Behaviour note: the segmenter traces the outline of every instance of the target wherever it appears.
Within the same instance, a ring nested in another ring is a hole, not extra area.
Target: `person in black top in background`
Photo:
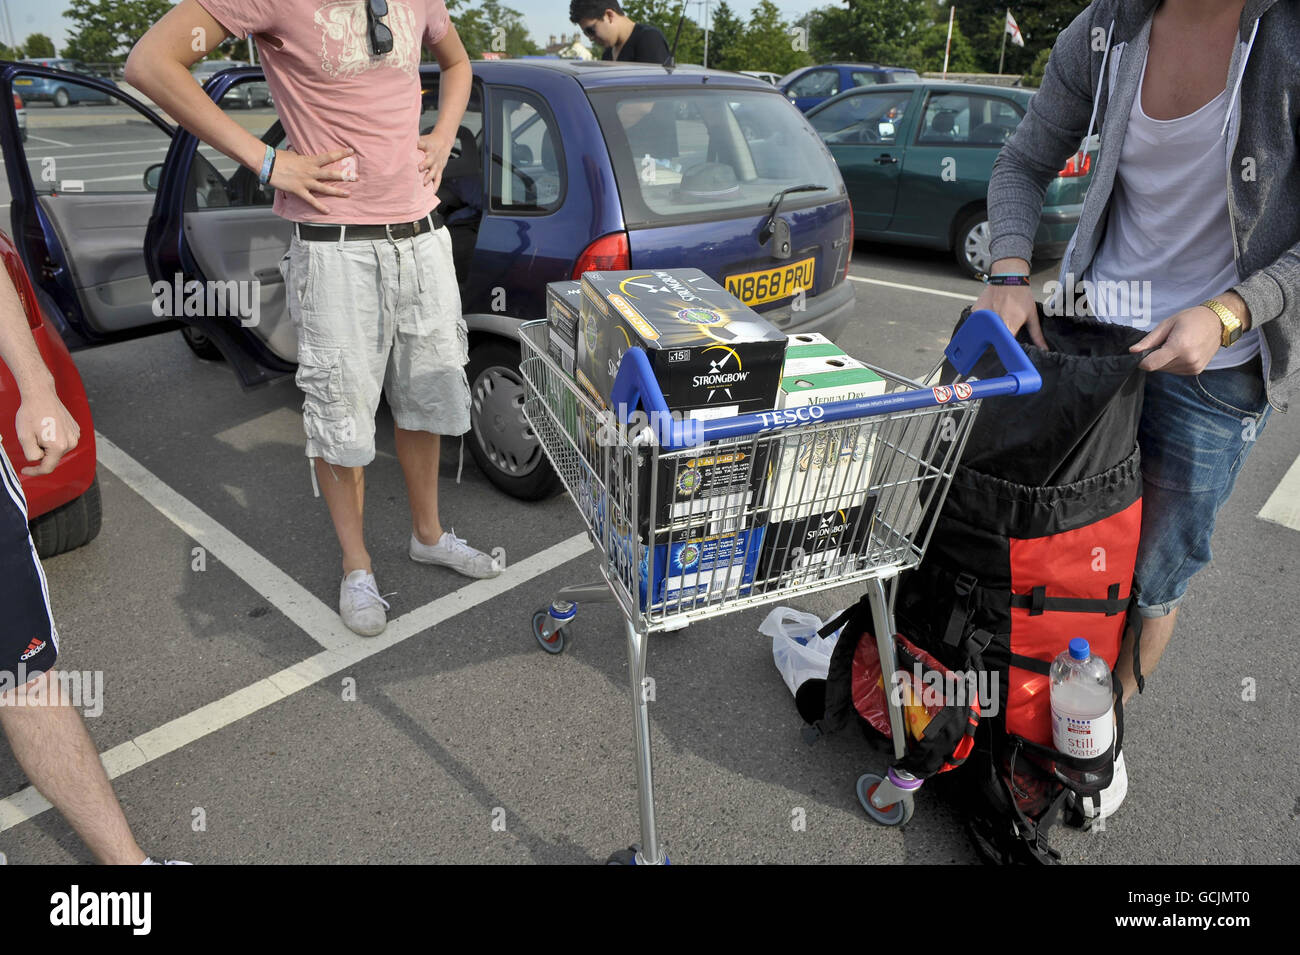
[[[669,56],[669,46],[662,32],[652,25],[636,23],[625,15],[617,0],[570,0],[570,18],[590,40],[600,44],[604,49],[602,59],[624,62],[665,63]]]

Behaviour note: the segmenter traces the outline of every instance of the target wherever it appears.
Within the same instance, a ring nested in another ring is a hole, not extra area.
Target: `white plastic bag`
[[[832,652],[839,636],[838,631],[827,638],[820,637],[817,632],[824,624],[816,615],[785,607],[777,607],[766,617],[759,628],[760,633],[772,637],[774,661],[784,681],[792,694],[797,694],[799,686],[809,679],[826,679]]]

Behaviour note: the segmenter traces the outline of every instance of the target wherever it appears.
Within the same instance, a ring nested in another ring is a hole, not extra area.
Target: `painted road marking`
[[[100,758],[111,780],[197,741],[387,649],[475,607],[490,602],[513,589],[592,551],[587,533],[578,534],[507,567],[498,577],[474,582],[391,621],[382,636],[372,638],[355,637],[346,645],[324,650],[304,660],[103,752]],[[0,833],[36,817],[53,807],[30,785],[0,802]]]
[[[1291,529],[1300,531],[1300,458],[1298,456],[1257,515],[1261,519],[1280,524]]]
[[[965,301],[976,301],[977,296],[893,282],[850,275],[849,280],[867,284],[871,284],[901,290],[918,292],[937,296],[957,299]]]
[[[191,538],[227,567],[325,649],[337,649],[362,639],[348,630],[336,612],[295,580],[192,503],[163,482],[97,431],[98,460],[114,474]]]

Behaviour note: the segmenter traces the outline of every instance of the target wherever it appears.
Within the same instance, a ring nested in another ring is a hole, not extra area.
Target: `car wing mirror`
[[[152,192],[156,192],[159,186],[163,169],[163,164],[159,163],[150,166],[146,169],[143,175],[143,183],[146,191]]]

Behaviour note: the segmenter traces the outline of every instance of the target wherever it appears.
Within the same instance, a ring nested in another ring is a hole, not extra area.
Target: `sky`
[[[14,35],[19,42],[35,31],[51,37],[60,54],[66,37],[68,21],[62,16],[69,4],[64,0],[0,0],[0,12],[7,8],[7,19],[0,15],[0,40],[10,44]],[[545,46],[551,34],[572,33],[577,29],[567,20],[568,0],[505,0],[506,5],[521,11],[535,42]],[[825,5],[830,0],[775,0],[787,19],[793,19],[816,7]],[[747,17],[757,0],[728,0],[731,8]],[[698,21],[702,18],[703,0],[688,0],[687,14]]]

